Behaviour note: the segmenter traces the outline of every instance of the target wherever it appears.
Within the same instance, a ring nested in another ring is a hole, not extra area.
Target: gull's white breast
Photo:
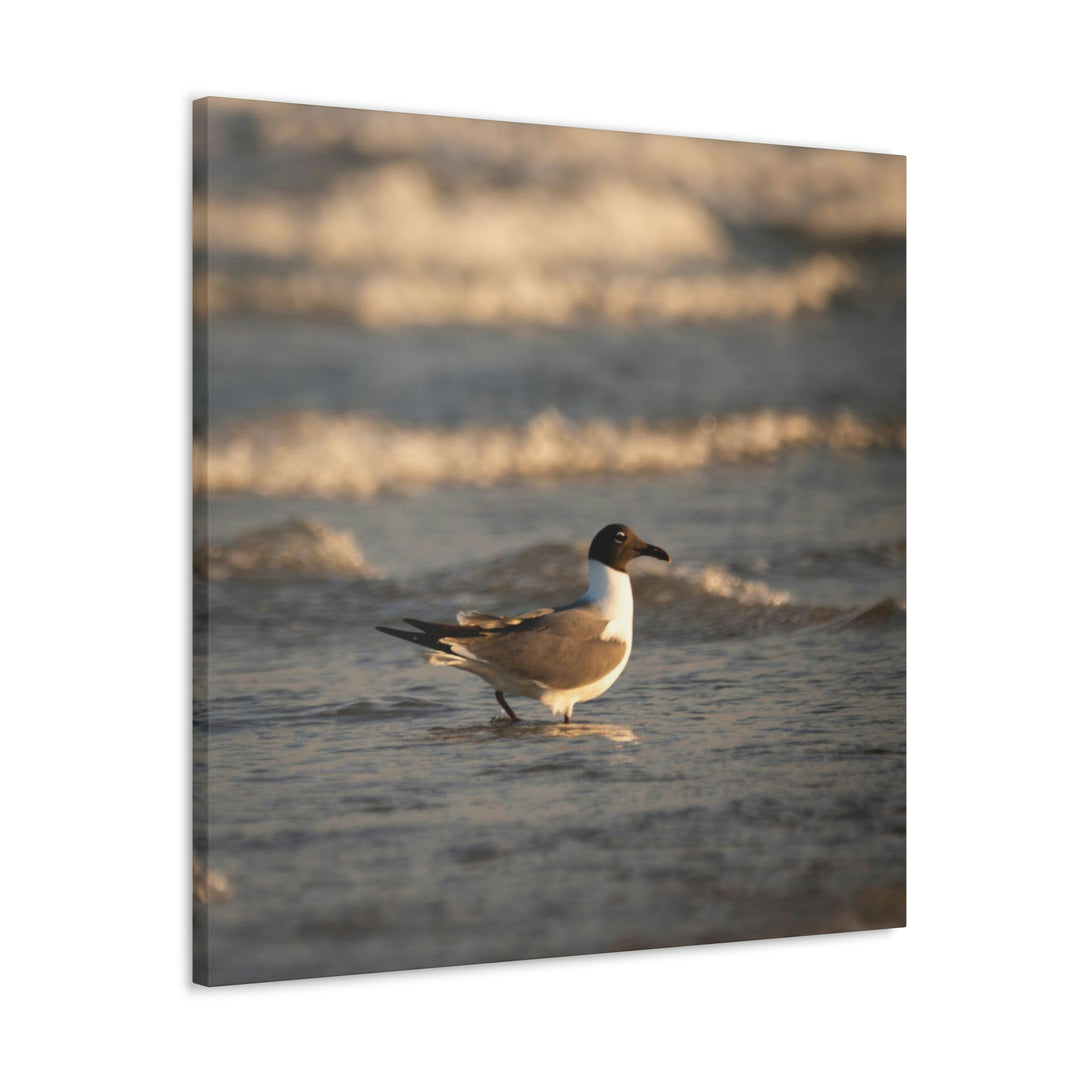
[[[592,684],[568,690],[547,690],[538,698],[542,703],[549,706],[556,715],[568,713],[575,704],[593,699],[604,693],[619,678],[630,657],[633,633],[633,598],[630,578],[625,572],[617,571],[598,561],[590,559],[588,563],[589,573],[589,587],[578,603],[590,607],[607,620],[607,625],[601,636],[602,640],[615,640],[625,642],[626,648],[620,663],[608,673]]]
[[[633,596],[630,578],[626,572],[616,570],[596,560],[589,559],[588,563],[589,573],[589,588],[578,603],[589,606],[609,622],[601,639],[626,641],[627,646],[626,659],[629,655],[633,632]]]

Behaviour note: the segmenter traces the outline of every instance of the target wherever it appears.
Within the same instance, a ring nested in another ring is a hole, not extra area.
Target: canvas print
[[[904,926],[905,920],[905,159],[890,155],[229,99],[194,103],[193,953],[195,981],[214,985],[552,957]]]

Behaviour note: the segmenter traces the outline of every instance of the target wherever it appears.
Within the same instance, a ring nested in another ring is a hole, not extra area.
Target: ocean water
[[[196,971],[213,984],[473,963],[902,925],[905,919],[905,499],[903,311],[849,307],[795,320],[615,329],[598,325],[532,331],[407,329],[394,332],[230,317],[210,320],[208,382],[196,389],[195,850],[218,884],[217,899],[195,905]],[[633,655],[619,682],[561,726],[536,701],[511,700],[524,722],[504,724],[489,686],[470,675],[425,665],[421,650],[373,631],[407,616],[450,620],[462,607],[507,612],[572,601],[584,589],[586,544],[599,527],[620,520],[672,554],[671,566],[640,559],[631,568],[637,606]]]

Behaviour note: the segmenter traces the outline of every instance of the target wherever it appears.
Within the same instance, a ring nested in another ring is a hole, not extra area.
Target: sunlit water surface
[[[196,839],[208,838],[208,861],[232,888],[227,902],[196,905],[196,949],[214,983],[387,970],[900,925],[905,919],[905,461],[902,447],[853,453],[814,449],[758,461],[656,475],[566,477],[548,483],[434,488],[357,500],[249,493],[208,499],[196,519],[213,546],[301,517],[352,535],[362,553],[362,570],[347,574],[319,567],[211,573],[196,607]],[[523,723],[503,723],[488,685],[466,674],[425,666],[421,652],[372,628],[408,616],[449,620],[462,607],[509,611],[572,600],[583,590],[585,543],[600,526],[620,519],[672,553],[673,565],[633,565],[637,610],[633,656],[616,686],[559,726],[537,702],[514,701]],[[775,380],[782,402],[769,402],[767,380],[750,381],[754,398],[735,406],[848,403],[865,415],[880,415],[903,382],[902,355],[869,374],[855,360],[863,340],[849,327],[831,355],[822,329],[812,345],[824,358],[816,374]],[[364,407],[388,415],[449,425],[464,419],[469,396],[459,383],[411,404],[404,384],[386,374],[387,387],[368,386]],[[678,370],[697,385],[668,393],[669,416],[717,404],[729,373],[691,362],[702,341],[690,335]],[[295,400],[310,380],[279,374],[259,390],[259,408],[329,405]],[[593,370],[563,393],[549,385],[545,402],[572,416],[581,391],[597,394]],[[238,410],[244,362],[233,358],[213,416]],[[784,371],[784,351],[747,334],[746,341]],[[609,416],[633,416],[636,396],[611,396]],[[463,374],[484,387],[484,364]],[[438,351],[413,342],[430,367]],[[536,399],[510,408],[526,417]],[[327,364],[345,347],[335,337]]]

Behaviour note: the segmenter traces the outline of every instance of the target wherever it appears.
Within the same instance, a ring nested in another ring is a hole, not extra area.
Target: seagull
[[[507,694],[533,698],[552,709],[553,716],[569,724],[575,704],[594,699],[611,687],[623,671],[631,653],[633,624],[633,595],[626,565],[642,555],[670,562],[667,552],[642,540],[629,526],[615,522],[598,531],[588,551],[589,589],[576,601],[560,608],[544,608],[509,617],[473,611],[457,613],[457,625],[404,619],[415,631],[379,626],[375,629],[429,649],[428,660],[437,665],[460,668],[485,680],[494,688],[496,699],[510,721],[520,720],[505,698]]]

